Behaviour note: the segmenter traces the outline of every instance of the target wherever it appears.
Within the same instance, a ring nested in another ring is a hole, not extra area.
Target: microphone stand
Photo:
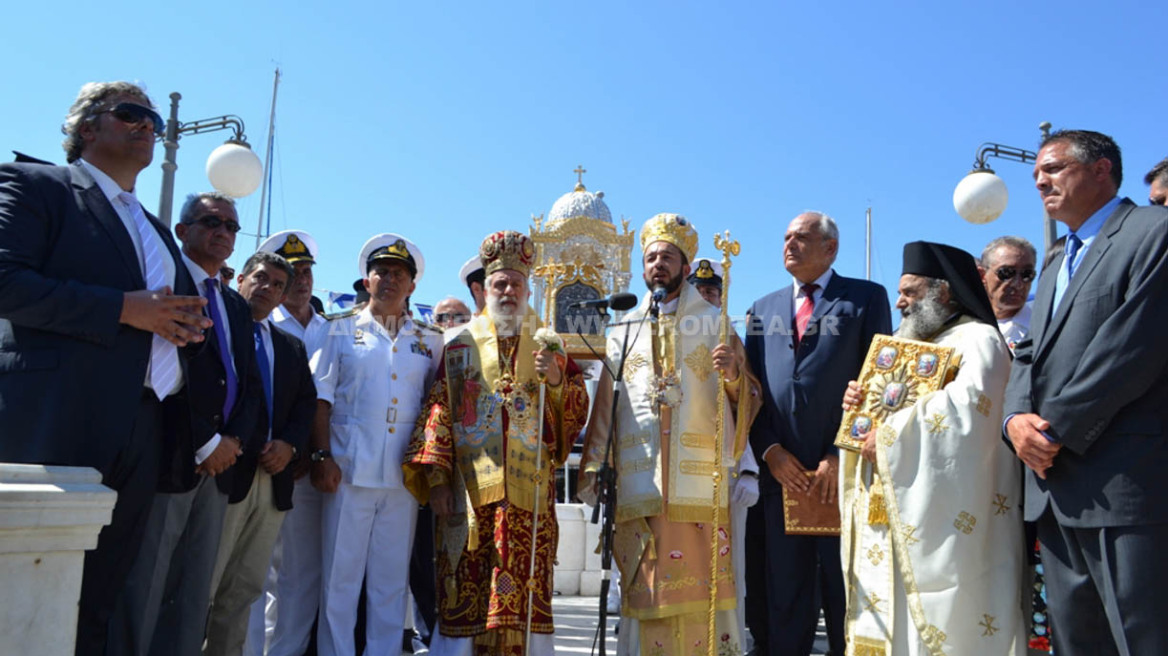
[[[598,649],[599,656],[606,656],[605,634],[607,625],[607,599],[611,584],[611,580],[616,498],[616,473],[610,463],[616,432],[617,411],[620,397],[620,384],[623,380],[623,372],[629,349],[629,334],[631,325],[638,325],[637,338],[641,329],[651,313],[656,318],[657,302],[651,302],[650,310],[640,320],[632,322],[619,322],[608,326],[626,326],[618,365],[615,372],[609,369],[613,384],[612,402],[609,429],[604,456],[597,476],[598,492],[597,502],[592,511],[591,524],[597,524],[600,520],[601,507],[605,508],[601,532],[601,552],[602,574],[599,602],[599,620],[594,641],[594,650]],[[578,327],[577,332],[587,345]],[[606,370],[609,365],[602,358]]]

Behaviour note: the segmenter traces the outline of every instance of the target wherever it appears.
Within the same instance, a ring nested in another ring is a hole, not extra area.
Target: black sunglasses
[[[1020,277],[1023,283],[1029,283],[1033,281],[1037,275],[1035,270],[1032,268],[1022,270],[1012,266],[1003,266],[995,269],[995,274],[1000,281],[1004,282],[1008,281],[1016,276]]]
[[[145,106],[134,103],[123,102],[109,109],[103,110],[97,114],[110,113],[118,120],[127,124],[136,124],[148,119],[151,123],[153,133],[160,137],[164,136],[166,127],[165,123],[157,112]]]
[[[197,223],[211,230],[214,230],[223,225],[230,233],[238,233],[242,229],[240,224],[236,221],[230,220],[225,220],[216,215],[210,214],[196,218],[188,223]]]
[[[464,314],[458,313],[439,313],[434,315],[435,323],[441,323],[450,320],[463,323],[469,321],[470,317]]]

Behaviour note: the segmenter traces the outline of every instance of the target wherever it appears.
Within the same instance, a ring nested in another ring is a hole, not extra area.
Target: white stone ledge
[[[9,594],[6,603],[0,604],[0,634],[3,638],[0,654],[67,654],[73,651],[84,555],[85,550],[95,548],[100,529],[110,521],[117,494],[101,485],[101,475],[94,469],[0,463],[0,589]]]
[[[110,521],[116,493],[101,485],[101,474],[94,469],[0,463],[0,553],[85,550],[95,548],[100,528]]]

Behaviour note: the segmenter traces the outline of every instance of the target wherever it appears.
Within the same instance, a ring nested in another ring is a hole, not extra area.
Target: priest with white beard
[[[880,428],[865,435],[861,453],[845,452],[841,468],[842,556],[848,603],[847,641],[850,653],[858,655],[978,654],[1025,655],[1025,627],[1021,610],[1023,573],[1020,475],[1012,453],[1001,438],[1002,403],[1010,367],[1010,353],[1001,335],[973,257],[960,249],[928,242],[906,243],[897,305],[903,317],[896,336],[954,348],[961,359],[957,376],[939,391],[921,395],[915,403],[886,416]],[[863,402],[861,385],[852,380],[843,400],[846,411]]]

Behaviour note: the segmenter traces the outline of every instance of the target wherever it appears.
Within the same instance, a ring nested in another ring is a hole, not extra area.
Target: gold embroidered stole
[[[535,502],[536,446],[543,448],[542,463],[545,472],[550,472],[553,463],[549,449],[537,439],[542,418],[537,417],[539,384],[531,352],[537,349],[532,335],[542,324],[531,320],[532,309],[527,308],[515,354],[504,354],[502,364],[494,323],[486,313],[474,318],[446,348],[447,389],[452,416],[455,461],[465,481],[468,496],[474,508],[505,499],[522,510],[533,511]],[[508,422],[506,436],[503,430],[503,412]],[[546,510],[546,498],[540,498],[541,512]],[[550,393],[546,402],[553,402]]]
[[[662,315],[656,325],[646,323],[639,335],[636,324],[615,329],[609,341],[610,366],[616,366],[623,339],[622,330],[632,330],[622,395],[617,416],[618,489],[617,522],[666,513],[669,521],[696,522],[712,520],[713,482],[717,387],[721,378],[713,368],[712,353],[718,342],[718,312],[687,285],[682,290],[676,315]],[[724,479],[735,460],[734,420],[728,406],[724,445]],[[648,310],[647,301],[625,321],[637,322]],[[727,486],[721,486],[720,499],[723,516],[727,516]],[[661,439],[669,439],[668,462],[661,463]],[[661,427],[661,405],[669,406],[670,425]]]

